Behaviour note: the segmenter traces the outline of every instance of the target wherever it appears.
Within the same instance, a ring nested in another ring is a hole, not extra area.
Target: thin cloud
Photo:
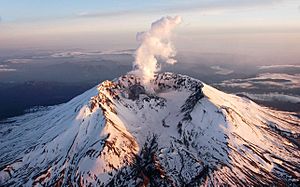
[[[114,50],[110,51],[82,51],[78,50],[72,51],[66,51],[54,53],[50,55],[50,57],[57,58],[65,58],[82,57],[93,56],[110,55],[133,55],[134,51],[135,50],[124,50],[118,51]]]
[[[1,69],[0,67],[0,72],[9,72],[16,71],[16,69],[9,68],[5,68]]]
[[[237,93],[248,97],[253,100],[266,101],[280,101],[292,103],[296,103],[294,104],[300,103],[300,96],[296,95],[298,96],[289,95],[275,92],[275,93],[256,94],[254,94],[243,92],[239,92],[241,93]]]
[[[300,68],[300,65],[295,65],[287,64],[283,65],[285,64],[281,65],[272,65],[260,66],[259,69],[272,69],[287,68]]]
[[[207,1],[203,1],[195,3],[191,3],[184,5],[178,6],[174,6],[168,9],[175,12],[180,11],[195,11],[200,10],[204,11],[213,10],[222,10],[231,9],[246,8],[263,7],[272,5],[280,3],[285,1],[287,0],[247,0],[243,1],[239,0],[215,0],[213,1],[209,0],[205,0]]]
[[[86,18],[103,17],[108,17],[119,16],[132,14],[141,13],[141,11],[137,10],[133,11],[127,10],[121,10],[119,11],[102,12],[80,12],[76,14],[75,13],[75,17],[80,18]]]
[[[215,0],[213,1],[209,0],[205,0],[200,2],[194,3],[189,3],[187,4],[183,3],[179,3],[176,5],[169,6],[169,5],[162,6],[137,9],[120,10],[116,11],[98,12],[80,12],[77,14],[75,14],[75,18],[85,18],[106,17],[110,17],[126,15],[146,14],[161,13],[167,14],[171,13],[192,12],[198,12],[203,15],[212,15],[221,14],[227,11],[243,8],[252,8],[263,7],[272,5],[280,3],[287,0],[247,0],[243,1],[237,0]]]
[[[236,79],[226,80],[221,83],[217,84],[218,85],[225,87],[254,88],[258,85],[261,86],[270,86],[280,88],[287,88],[285,89],[292,88],[300,88],[300,74],[291,75],[287,74],[271,73],[264,73],[266,74],[261,74],[256,77],[249,78],[245,79]]]
[[[9,59],[5,61],[6,63],[15,64],[23,64],[32,62],[32,59]]]
[[[214,73],[218,74],[223,75],[228,75],[233,73],[234,71],[229,69],[223,68],[219,66],[211,66],[210,68],[217,71]]]
[[[0,64],[0,72],[10,72],[15,71],[17,70],[13,68],[9,68],[8,65],[4,64]]]

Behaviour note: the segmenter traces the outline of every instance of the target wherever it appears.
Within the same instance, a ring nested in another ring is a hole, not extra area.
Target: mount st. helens
[[[247,99],[221,92],[195,79],[182,75],[170,73],[160,73],[149,84],[153,89],[149,92],[140,83],[140,79],[133,75],[128,74],[113,81],[106,81],[77,97],[67,103],[7,120],[0,125],[0,186],[156,186],[194,186],[233,185],[237,186],[270,185],[293,186],[299,185],[300,171],[300,156],[299,141],[300,133],[299,120],[294,113],[281,112],[262,107]]]

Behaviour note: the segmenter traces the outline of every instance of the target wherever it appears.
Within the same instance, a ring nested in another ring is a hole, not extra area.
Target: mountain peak
[[[277,111],[262,107],[247,99],[224,93],[197,80],[187,76],[173,73],[162,73],[157,75],[147,85],[143,85],[137,76],[128,74],[112,81],[106,81],[77,97],[67,103],[54,107],[48,111],[37,112],[16,118],[14,122],[8,126],[1,126],[0,133],[4,136],[0,137],[2,154],[0,158],[0,185],[43,185],[47,186],[71,184],[77,186],[101,185],[106,186],[168,186],[255,185],[295,185],[299,182],[300,172],[297,167],[300,163],[299,138],[300,131],[298,119],[290,113]]]

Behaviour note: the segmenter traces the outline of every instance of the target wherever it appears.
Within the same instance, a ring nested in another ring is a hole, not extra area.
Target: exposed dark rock
[[[128,98],[134,100],[139,99],[139,95],[141,94],[145,94],[146,93],[145,89],[142,85],[138,84],[134,84],[136,85],[133,85],[129,87],[129,91]]]

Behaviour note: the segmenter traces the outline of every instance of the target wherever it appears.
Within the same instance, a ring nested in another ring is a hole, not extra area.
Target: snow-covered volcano
[[[292,113],[275,111],[258,105],[248,99],[224,93],[195,79],[182,75],[170,73],[160,73],[150,83],[152,90],[146,89],[140,84],[140,79],[132,75],[126,75],[113,81],[106,81],[70,101],[71,102],[9,120],[0,125],[0,186],[159,186],[201,186],[226,185],[243,186],[284,185],[295,186],[299,185],[300,172],[299,125],[300,120]]]

